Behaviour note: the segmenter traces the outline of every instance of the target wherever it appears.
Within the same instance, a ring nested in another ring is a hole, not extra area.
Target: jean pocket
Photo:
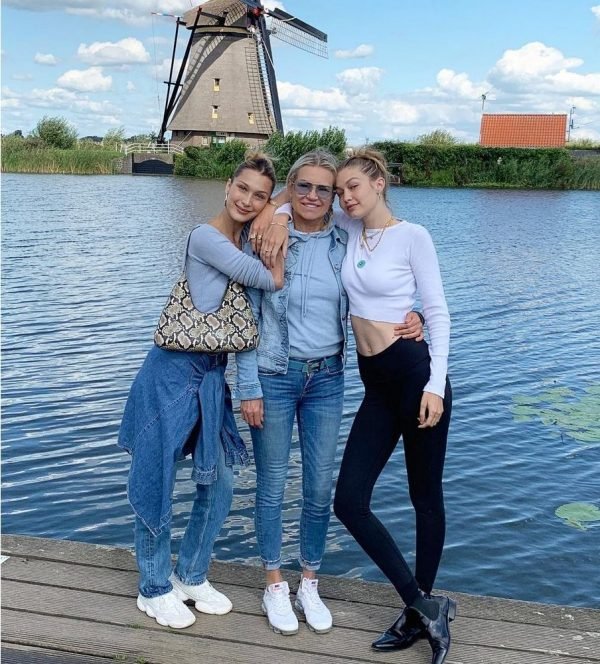
[[[343,361],[341,357],[337,357],[334,361],[326,365],[325,369],[328,375],[334,376],[337,375],[342,374],[344,370],[344,366]]]

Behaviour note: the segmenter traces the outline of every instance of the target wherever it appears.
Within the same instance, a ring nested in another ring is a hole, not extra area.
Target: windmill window
[[[254,112],[249,112],[248,115],[248,120],[249,124],[255,124]]]
[[[213,91],[220,91],[220,78],[214,78],[213,81]]]
[[[213,105],[212,108],[212,119],[217,119],[218,117],[218,109],[219,107],[215,105]]]

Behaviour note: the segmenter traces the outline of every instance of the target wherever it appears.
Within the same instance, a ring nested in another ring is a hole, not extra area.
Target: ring
[[[251,234],[249,237],[250,240],[252,240],[256,238],[256,234]]]
[[[262,235],[258,234],[260,235],[257,235],[257,239],[261,240],[262,239]]]

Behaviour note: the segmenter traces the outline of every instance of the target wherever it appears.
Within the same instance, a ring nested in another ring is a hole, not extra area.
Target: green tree
[[[417,139],[417,143],[421,145],[450,146],[455,145],[459,142],[449,131],[442,129],[437,129],[433,131],[425,134],[418,135]]]
[[[73,148],[77,140],[77,129],[63,117],[52,117],[44,116],[37,124],[31,135],[32,137],[41,139],[47,146],[62,149],[69,149]]]
[[[118,150],[120,146],[125,140],[125,128],[122,126],[108,130],[103,139],[103,145],[108,148]]]

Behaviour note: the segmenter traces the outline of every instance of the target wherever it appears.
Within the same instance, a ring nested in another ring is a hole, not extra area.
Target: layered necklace
[[[395,220],[393,214],[387,221],[382,228],[376,229],[375,233],[369,236],[367,234],[367,230],[364,224],[360,237],[360,245],[363,250],[368,250],[369,254],[373,253],[381,241],[384,233],[388,227],[392,225]],[[363,268],[366,264],[366,260],[363,258],[357,262],[358,269]],[[374,241],[373,245],[369,244]]]

